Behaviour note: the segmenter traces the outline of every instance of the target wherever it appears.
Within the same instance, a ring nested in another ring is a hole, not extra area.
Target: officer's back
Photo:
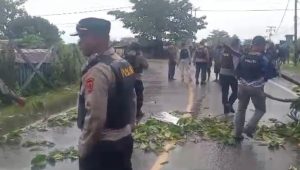
[[[80,21],[76,28],[77,34],[80,38],[79,45],[84,55],[88,57],[87,63],[83,69],[81,83],[78,107],[78,126],[82,131],[79,142],[80,166],[80,170],[94,170],[99,169],[104,170],[108,169],[131,170],[131,156],[133,148],[133,140],[131,134],[132,129],[130,125],[135,123],[135,100],[134,85],[135,79],[133,69],[129,63],[116,54],[113,48],[109,47],[109,42],[110,22],[102,19],[92,18],[87,18]]]

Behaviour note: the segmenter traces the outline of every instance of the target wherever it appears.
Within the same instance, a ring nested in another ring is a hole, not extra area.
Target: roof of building
[[[47,54],[48,55],[47,59],[42,63],[51,63],[53,61],[54,57],[54,56],[50,54],[50,50],[48,49],[21,49],[22,53],[26,54],[25,55],[32,64],[37,64],[44,60],[44,58]],[[26,63],[22,57],[21,54],[17,53],[16,54],[16,63]]]

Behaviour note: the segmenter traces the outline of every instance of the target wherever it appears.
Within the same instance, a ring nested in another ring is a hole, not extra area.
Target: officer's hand
[[[24,107],[26,103],[25,100],[25,98],[21,97],[19,97],[16,102],[17,102],[20,107]]]

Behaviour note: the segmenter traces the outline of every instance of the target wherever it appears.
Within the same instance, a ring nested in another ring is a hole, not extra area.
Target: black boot
[[[225,104],[223,105],[224,109],[224,114],[226,115],[230,113],[230,106],[229,108],[228,104]]]

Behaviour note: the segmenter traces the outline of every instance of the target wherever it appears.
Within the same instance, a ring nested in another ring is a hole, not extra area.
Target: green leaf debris
[[[162,152],[165,144],[170,141],[174,141],[178,143],[183,143],[187,141],[187,139],[193,138],[204,137],[221,142],[220,143],[231,145],[235,142],[233,137],[231,133],[232,129],[232,124],[226,121],[222,121],[215,118],[206,118],[199,120],[189,117],[191,118],[181,118],[178,122],[178,126],[171,124],[162,122],[154,119],[149,119],[146,123],[137,126],[134,132],[134,138],[137,147],[146,151],[152,151],[156,153]]]
[[[51,148],[55,146],[56,145],[52,142],[46,141],[27,141],[23,143],[22,146],[22,147],[29,148],[38,146],[47,147]]]
[[[78,159],[79,157],[79,155],[78,150],[77,150],[73,147],[71,147],[64,150],[55,150],[51,152],[47,155],[43,154],[38,154],[32,159],[31,164],[33,169],[37,169],[37,168],[41,169],[45,168],[48,163],[50,164],[54,164],[59,161],[69,160],[73,161]]]

